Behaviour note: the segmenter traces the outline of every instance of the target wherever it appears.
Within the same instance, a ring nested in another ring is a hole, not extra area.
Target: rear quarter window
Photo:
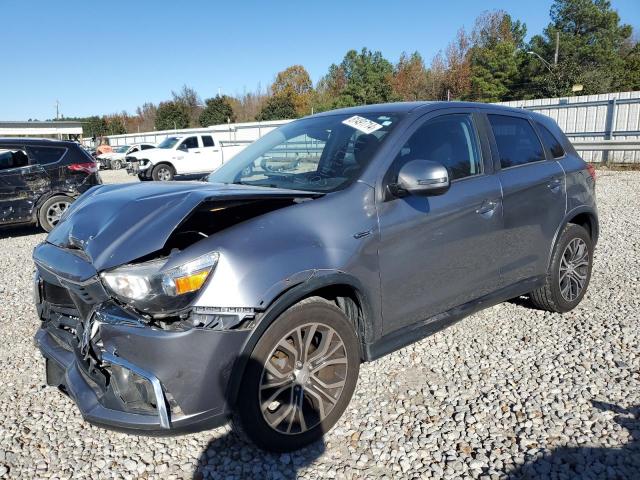
[[[552,154],[553,158],[560,158],[565,156],[565,152],[562,146],[554,134],[549,130],[545,126],[538,122],[535,122],[537,126],[543,142],[548,149]]]

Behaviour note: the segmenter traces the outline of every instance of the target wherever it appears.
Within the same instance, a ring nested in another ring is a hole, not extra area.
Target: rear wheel
[[[543,286],[530,294],[532,303],[537,307],[548,311],[564,313],[573,309],[579,304],[586,292],[590,279],[592,269],[593,245],[588,232],[581,226],[574,224],[568,224],[561,233],[555,246],[550,266]]]
[[[358,341],[352,326],[341,310],[334,305],[320,298],[310,298],[292,307],[281,315],[264,333],[254,348],[244,373],[234,417],[234,429],[263,449],[280,452],[296,450],[317,440],[335,424],[348,405],[356,385],[360,361]]]
[[[169,181],[173,179],[175,174],[174,168],[170,165],[166,164],[159,164],[154,167],[152,171],[152,178],[157,181]]]
[[[45,201],[39,209],[38,218],[40,226],[47,232],[51,231],[59,222],[61,217],[73,201],[71,197],[64,195],[56,195]]]

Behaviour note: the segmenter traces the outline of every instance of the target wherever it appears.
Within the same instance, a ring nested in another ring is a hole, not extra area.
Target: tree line
[[[327,73],[314,85],[304,65],[293,65],[278,73],[270,87],[234,96],[218,95],[203,100],[195,90],[186,85],[159,104],[145,103],[132,115],[125,113],[83,118],[85,135],[104,135],[207,126],[229,122],[260,121],[293,118],[341,107],[396,101],[433,100],[461,100],[490,102],[624,91],[640,89],[640,44],[629,25],[624,24],[608,0],[555,0],[550,10],[550,22],[543,31],[526,41],[527,29],[525,24],[501,10],[485,12],[478,17],[471,31],[460,29],[453,40],[427,64],[419,52],[403,53],[395,64],[378,52],[364,48],[347,52],[341,62],[330,66]]]

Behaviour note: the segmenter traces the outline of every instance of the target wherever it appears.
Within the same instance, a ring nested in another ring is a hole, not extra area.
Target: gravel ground
[[[378,478],[640,478],[640,299],[638,292],[640,269],[640,172],[601,172],[597,181],[602,231],[589,292],[580,307],[564,316],[528,309],[525,301],[502,304],[475,315],[438,334],[362,368],[358,387],[348,411],[322,443],[290,455],[268,455],[238,440],[227,428],[174,438],[146,438],[105,431],[84,422],[71,400],[43,384],[43,363],[31,340],[39,324],[31,300],[32,248],[46,236],[35,229],[8,230],[0,234],[0,362],[0,476],[16,478]],[[105,182],[130,179],[122,172],[106,172]]]

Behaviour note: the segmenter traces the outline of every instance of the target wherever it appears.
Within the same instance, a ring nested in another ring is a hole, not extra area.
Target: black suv
[[[91,187],[102,183],[98,173],[98,168],[93,157],[75,142],[44,139],[10,138],[0,138],[0,225],[17,224],[34,224],[39,225],[48,232],[56,225],[64,212],[75,198]]]

